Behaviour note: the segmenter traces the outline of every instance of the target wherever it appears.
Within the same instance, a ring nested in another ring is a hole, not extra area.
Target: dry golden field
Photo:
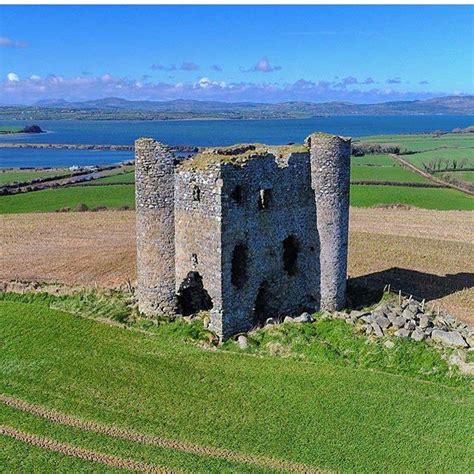
[[[388,284],[438,304],[466,322],[474,323],[474,213],[463,211],[443,211],[351,208],[349,275],[353,281],[379,287]],[[134,212],[129,211],[106,211],[102,212],[0,215],[0,281],[22,280],[86,286],[115,287],[124,285],[135,278]]]

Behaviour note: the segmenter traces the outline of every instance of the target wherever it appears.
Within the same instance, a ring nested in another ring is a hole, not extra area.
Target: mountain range
[[[0,118],[5,120],[25,116],[36,120],[57,118],[86,119],[139,119],[143,120],[197,118],[236,119],[305,118],[316,116],[341,115],[434,115],[438,114],[453,115],[474,115],[474,95],[466,96],[450,96],[414,101],[399,101],[371,104],[358,104],[347,102],[331,102],[319,103],[296,101],[277,103],[258,103],[246,102],[232,103],[213,101],[179,100],[166,101],[130,100],[114,97],[76,102],[71,102],[64,100],[41,100],[30,106],[0,106]]]

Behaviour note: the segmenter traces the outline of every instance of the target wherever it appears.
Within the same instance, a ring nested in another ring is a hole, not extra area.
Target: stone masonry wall
[[[174,157],[167,147],[149,138],[141,138],[135,142],[136,205],[137,255],[137,293],[140,311],[148,315],[163,314],[171,314],[176,311],[175,288],[174,222]]]
[[[176,173],[175,189],[175,203],[176,233],[175,237],[176,261],[176,293],[180,293],[180,289],[190,272],[197,272],[202,279],[202,284],[212,301],[211,317],[213,329],[219,334],[221,330],[222,292],[221,281],[221,194],[222,182],[219,168],[205,173],[186,172],[182,171]]]
[[[223,339],[261,324],[269,317],[277,318],[320,309],[336,310],[345,305],[349,206],[350,140],[324,134],[314,134],[307,138],[308,146],[271,148],[262,146],[252,155],[250,150],[225,150],[225,157],[210,154],[200,158],[198,166],[175,166],[173,156],[167,147],[150,139],[141,139],[136,142],[137,259],[139,309],[147,314],[180,312],[185,315],[203,309],[211,309],[211,328]],[[240,153],[244,154],[232,161],[227,157]]]
[[[317,218],[317,227],[321,245],[320,257],[321,261],[321,308],[331,311],[341,309],[346,303],[346,285],[348,242],[350,165],[351,145],[350,139],[319,133],[309,135],[307,142],[310,147],[311,161],[311,182],[315,193]]]
[[[235,333],[247,331],[262,322],[266,317],[295,314],[307,310],[315,311],[319,306],[319,242],[315,219],[316,213],[314,196],[312,191],[309,153],[295,153],[278,163],[272,154],[250,160],[243,166],[222,165],[222,295],[223,309],[222,336],[226,338]],[[291,236],[298,247],[294,274],[290,274],[285,270],[283,242]],[[238,245],[246,247],[246,262],[241,263],[244,274],[238,288],[232,280],[233,268],[239,255],[234,253]],[[261,191],[267,194],[267,208],[261,209],[259,202]],[[240,185],[239,194],[234,191]]]

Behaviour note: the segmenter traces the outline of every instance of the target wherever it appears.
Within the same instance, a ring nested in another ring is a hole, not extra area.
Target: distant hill
[[[245,102],[235,103],[212,101],[181,100],[165,101],[135,101],[114,97],[77,102],[69,102],[65,100],[42,100],[31,106],[0,106],[0,118],[5,120],[25,117],[36,120],[45,119],[139,119],[146,120],[200,118],[253,119],[288,118],[306,118],[314,116],[343,115],[434,115],[438,114],[453,115],[474,115],[474,96],[449,96],[425,100],[388,102],[375,104],[356,104],[348,102],[334,102],[318,103],[298,101],[278,103],[274,104]]]

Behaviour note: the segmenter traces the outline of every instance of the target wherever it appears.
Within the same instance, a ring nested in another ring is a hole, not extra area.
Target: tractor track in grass
[[[66,456],[79,458],[88,461],[102,464],[117,468],[133,471],[143,472],[157,474],[169,474],[179,472],[163,468],[142,462],[101,453],[74,446],[70,444],[59,442],[53,439],[22,431],[12,427],[4,425],[0,425],[0,435],[6,436],[29,444],[44,449],[62,454]]]
[[[281,471],[300,473],[320,473],[324,472],[305,464],[271,458],[265,456],[240,453],[225,449],[169,439],[137,432],[118,427],[80,419],[69,415],[4,394],[0,394],[0,402],[8,406],[46,419],[55,423],[116,438],[164,448],[191,454],[211,457],[233,462],[238,462]],[[142,472],[173,472],[164,470],[144,471]],[[0,429],[14,429],[6,427]]]

